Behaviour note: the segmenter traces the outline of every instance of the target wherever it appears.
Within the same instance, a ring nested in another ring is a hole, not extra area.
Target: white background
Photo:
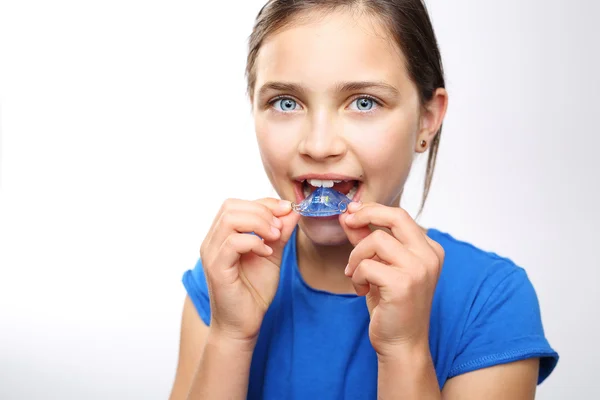
[[[274,194],[264,175],[256,147],[250,110],[245,95],[244,68],[247,38],[262,1],[5,1],[0,1],[0,121],[1,125],[0,284],[0,399],[167,399],[177,360],[181,307],[185,295],[180,276],[197,261],[199,246],[215,211],[225,197],[255,198]],[[591,399],[600,396],[596,377],[600,331],[598,318],[600,174],[598,112],[600,108],[599,3],[593,0],[430,1],[430,10],[444,56],[450,99],[434,186],[420,222],[509,257],[526,269],[538,292],[547,336],[562,357],[554,374],[539,389],[539,399]],[[422,163],[410,180],[405,206],[415,214],[421,186]]]

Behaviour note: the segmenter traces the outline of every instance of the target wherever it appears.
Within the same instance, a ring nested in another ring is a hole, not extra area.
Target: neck
[[[350,254],[353,248],[352,244],[348,242],[341,245],[317,245],[313,242],[299,228],[297,239],[298,268],[305,282],[312,288],[338,294],[356,294],[350,279],[344,273]]]

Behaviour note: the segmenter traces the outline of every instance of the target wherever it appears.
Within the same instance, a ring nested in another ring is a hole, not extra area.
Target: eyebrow
[[[304,94],[306,91],[302,86],[297,84],[284,82],[266,82],[260,89],[258,93],[259,99],[265,96],[267,92],[272,91],[276,91],[292,93],[297,94]]]
[[[399,91],[393,86],[384,82],[376,81],[353,81],[351,82],[339,82],[334,86],[336,91],[343,93],[368,89],[377,89],[386,92],[391,96],[399,96]],[[269,91],[278,91],[299,94],[305,94],[306,90],[303,86],[298,84],[285,82],[266,82],[260,89],[258,95],[262,98]]]
[[[398,89],[391,85],[384,82],[373,81],[359,81],[355,82],[342,82],[336,85],[336,90],[343,93],[346,92],[356,91],[368,89],[376,89],[384,91],[388,94],[392,96],[397,96],[399,93]]]

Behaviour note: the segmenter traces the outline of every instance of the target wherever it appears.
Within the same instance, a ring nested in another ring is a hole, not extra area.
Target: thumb
[[[278,240],[274,241],[265,241],[265,244],[272,248],[273,252],[268,258],[269,260],[277,265],[280,265],[284,249],[294,230],[300,219],[300,215],[292,210],[291,202],[286,200],[282,200],[271,198],[264,198],[255,201],[267,207],[272,213],[281,223],[281,234]]]
[[[268,208],[271,213],[276,217],[286,216],[292,209],[291,202],[287,200],[283,200],[272,198],[263,198],[254,201]]]
[[[273,253],[269,257],[270,260],[278,265],[280,265],[282,258],[284,249],[300,219],[300,214],[292,211],[286,215],[278,217],[282,224],[281,233],[280,237],[277,241],[271,242],[264,242],[268,245],[273,249]]]
[[[346,218],[351,214],[349,211],[339,216],[341,217],[339,219],[340,224],[347,236],[350,242],[353,246],[357,246],[359,242],[365,238],[372,233],[372,231],[369,226],[365,226],[358,228],[353,228],[349,227],[346,223]]]
[[[290,238],[293,232],[301,217],[299,213],[293,211],[288,214],[279,218],[283,225],[281,229],[282,235],[281,233],[280,241],[285,245]]]

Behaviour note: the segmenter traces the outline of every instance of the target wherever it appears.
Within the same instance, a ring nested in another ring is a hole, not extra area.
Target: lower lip
[[[322,217],[318,217],[318,220],[323,221],[337,220],[336,221],[339,219],[339,215],[331,215],[333,216]]]

